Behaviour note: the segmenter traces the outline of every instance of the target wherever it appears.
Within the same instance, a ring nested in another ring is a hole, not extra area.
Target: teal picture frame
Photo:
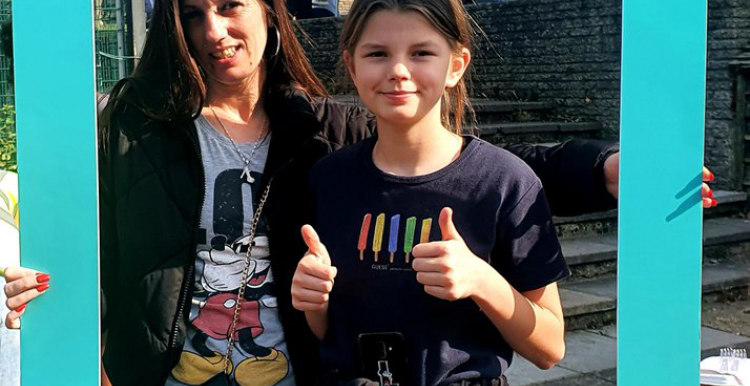
[[[617,354],[617,385],[699,385],[701,302],[702,224],[701,187],[704,144],[706,72],[707,0],[623,0],[623,18],[621,94],[621,147],[618,255]]]
[[[706,0],[624,0],[623,8],[620,195],[618,265],[618,384],[623,386],[647,384],[662,385],[697,385],[700,355],[700,311],[702,220],[700,192],[703,159],[706,63]],[[51,273],[54,290],[29,305],[29,317],[24,317],[22,333],[22,386],[100,384],[100,373],[96,123],[93,12],[93,1],[21,0],[13,2],[17,125],[21,212],[20,219],[22,264]]]
[[[19,183],[21,264],[51,273],[50,291],[28,305],[21,332],[21,382],[23,386],[46,385],[99,385],[100,357],[98,235],[98,208],[93,1],[18,0],[12,2],[14,46],[17,141]]]

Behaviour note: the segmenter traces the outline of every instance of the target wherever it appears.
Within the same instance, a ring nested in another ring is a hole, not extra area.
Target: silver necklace
[[[240,179],[244,179],[249,183],[254,184],[255,180],[250,173],[250,163],[262,139],[265,140],[265,138],[262,138],[268,118],[267,114],[258,133],[258,137],[251,150],[250,155],[246,158],[240,150],[222,121],[217,114],[212,106],[208,105],[209,108],[229,140],[232,146],[238,155],[242,160],[244,164],[243,172],[240,177]]]

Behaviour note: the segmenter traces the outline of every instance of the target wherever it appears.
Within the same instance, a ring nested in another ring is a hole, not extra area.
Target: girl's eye
[[[375,51],[365,55],[365,57],[384,57],[386,56],[385,52],[381,51]]]
[[[433,56],[434,54],[432,52],[428,51],[421,50],[423,51],[419,51],[415,52],[415,56]]]

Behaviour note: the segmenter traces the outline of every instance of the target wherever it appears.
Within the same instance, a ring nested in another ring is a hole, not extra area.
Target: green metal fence
[[[128,57],[132,55],[132,42],[128,19],[128,5],[131,0],[96,0],[95,20],[97,88],[99,92],[107,92],[117,81],[130,73],[134,61]]]
[[[101,92],[106,92],[120,79],[132,70],[133,63],[132,59],[117,59],[119,57],[131,55],[132,47],[129,28],[127,6],[130,0],[96,0],[95,22],[96,52],[97,90]],[[14,104],[14,98],[11,77],[10,59],[0,53],[0,106]],[[0,0],[0,23],[11,17],[11,0]]]
[[[11,77],[11,64],[10,59],[5,57],[1,52],[0,54],[0,106],[10,105],[14,105],[14,98]],[[10,0],[0,0],[0,22],[4,22],[11,17],[11,4]]]
[[[12,78],[11,59],[6,57],[0,51],[0,172],[4,171],[2,170],[15,172],[17,170],[16,149],[15,115],[14,111],[15,101],[12,82]],[[10,18],[11,12],[11,5],[10,0],[0,0],[0,22],[4,22]]]
[[[131,0],[95,0],[95,16],[96,84],[97,90],[101,93],[106,93],[120,79],[130,73],[133,67],[132,52],[132,41],[129,24],[128,6]],[[15,101],[12,72],[12,60],[0,52],[0,170],[16,171],[15,122]],[[11,18],[11,0],[0,0],[0,23]]]

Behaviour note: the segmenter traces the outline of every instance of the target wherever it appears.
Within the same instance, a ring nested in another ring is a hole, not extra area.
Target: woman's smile
[[[224,49],[220,49],[215,52],[208,54],[212,57],[219,60],[230,59],[234,57],[237,52],[240,48],[239,46],[235,46],[233,47],[229,47]]]

